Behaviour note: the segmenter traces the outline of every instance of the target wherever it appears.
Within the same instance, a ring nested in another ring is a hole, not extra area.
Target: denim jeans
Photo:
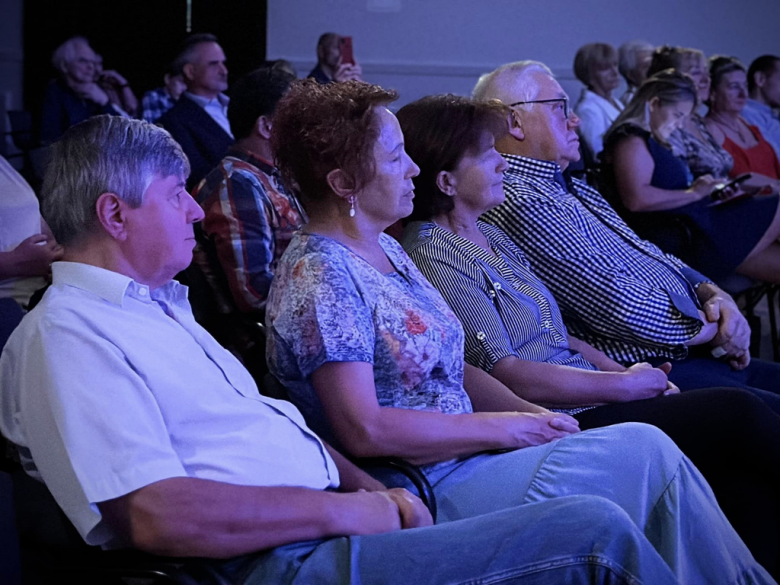
[[[499,454],[477,455],[436,470],[430,474],[439,506],[438,526],[363,537],[347,537],[281,547],[264,554],[238,559],[226,567],[236,583],[322,583],[326,584],[491,583],[555,584],[566,583],[630,583],[665,584],[774,583],[754,560],[721,512],[710,489],[693,465],[662,432],[646,424],[628,423],[585,432],[545,445]]]

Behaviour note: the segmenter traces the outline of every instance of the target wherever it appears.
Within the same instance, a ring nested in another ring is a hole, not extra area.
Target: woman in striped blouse
[[[465,327],[465,361],[490,373],[507,387],[506,404],[494,403],[494,407],[512,410],[511,400],[517,397],[575,416],[583,429],[621,422],[638,421],[656,425],[672,437],[710,481],[728,517],[760,558],[774,567],[780,535],[780,517],[756,519],[757,512],[777,507],[780,490],[780,468],[766,460],[778,461],[780,451],[777,441],[780,418],[757,397],[740,389],[703,389],[680,394],[666,379],[670,364],[655,368],[641,363],[626,368],[584,342],[569,336],[554,298],[529,267],[521,250],[499,229],[478,221],[480,215],[503,202],[502,175],[508,164],[494,149],[495,139],[506,133],[507,121],[515,123],[510,110],[500,104],[476,102],[457,96],[431,96],[403,107],[398,114],[409,154],[421,169],[415,182],[415,209],[404,233],[404,247],[419,269],[440,292]],[[766,484],[772,486],[765,502],[757,503],[754,498]],[[740,478],[743,486],[734,490],[734,478]]]

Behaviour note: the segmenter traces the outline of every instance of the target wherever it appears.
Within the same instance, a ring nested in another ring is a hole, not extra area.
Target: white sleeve
[[[101,516],[95,504],[121,496],[162,479],[186,476],[186,471],[171,444],[164,420],[154,397],[146,385],[141,373],[135,371],[116,346],[82,324],[59,315],[56,323],[45,317],[36,320],[4,351],[0,372],[0,384],[4,394],[10,390],[16,400],[3,400],[3,425],[11,428],[11,437],[28,449],[37,470],[56,500],[88,543],[101,544],[112,538],[108,527],[100,524]]]

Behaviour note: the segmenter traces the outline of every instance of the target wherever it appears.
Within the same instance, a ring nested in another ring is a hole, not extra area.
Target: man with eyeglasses
[[[47,88],[41,113],[41,126],[40,135],[42,144],[47,145],[56,141],[70,127],[83,121],[92,116],[101,114],[126,115],[112,105],[108,95],[95,80],[96,64],[96,55],[86,38],[78,36],[67,40],[56,49],[52,56],[52,64],[58,74],[58,78],[52,81]]]
[[[475,100],[497,99],[511,107],[508,133],[496,141],[496,147],[510,163],[504,178],[506,201],[483,216],[486,221],[502,229],[523,249],[534,270],[555,296],[571,334],[601,351],[585,357],[600,367],[609,367],[602,355],[626,365],[644,361],[656,365],[671,360],[675,366],[668,378],[682,390],[720,386],[735,386],[751,390],[780,413],[780,365],[749,358],[750,328],[731,297],[707,278],[633,233],[595,189],[580,181],[563,177],[568,164],[579,160],[578,117],[569,110],[568,97],[545,64],[523,60],[503,66],[481,77],[474,90]]]

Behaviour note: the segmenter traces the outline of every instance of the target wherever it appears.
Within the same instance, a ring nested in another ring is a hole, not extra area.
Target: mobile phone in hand
[[[745,173],[731,180],[715,189],[711,192],[710,196],[713,201],[722,201],[725,197],[725,193],[730,189],[742,183],[747,180],[751,177],[751,173]]]
[[[342,64],[347,64],[354,65],[355,62],[353,54],[353,50],[352,37],[350,36],[340,37],[339,44],[340,56]]]

